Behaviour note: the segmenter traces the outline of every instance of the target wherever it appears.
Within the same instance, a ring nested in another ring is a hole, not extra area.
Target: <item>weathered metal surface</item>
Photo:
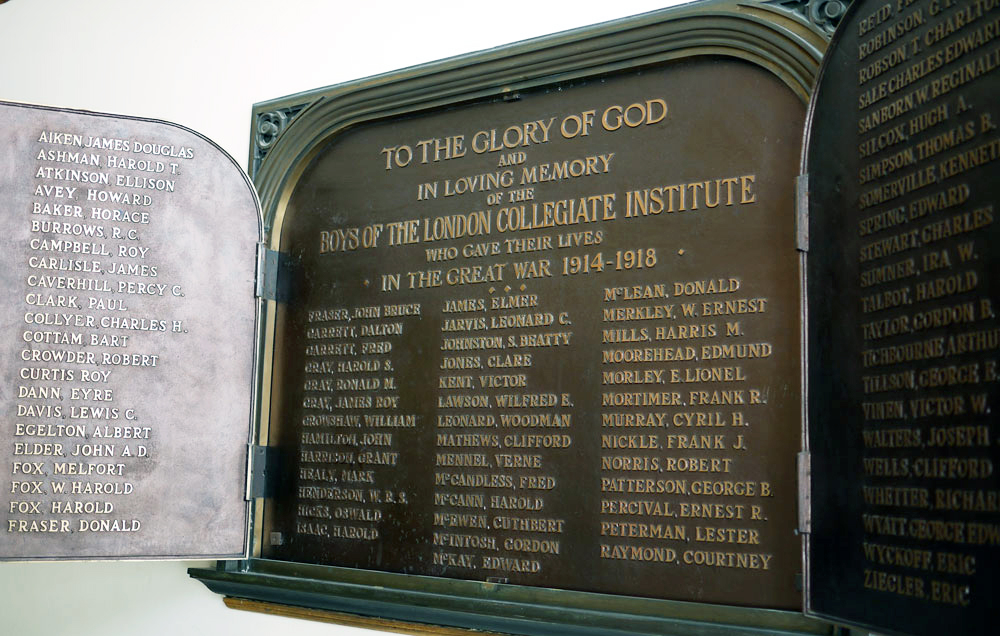
[[[810,579],[806,606],[813,613],[873,629],[911,634],[994,633],[999,615],[996,603],[1000,537],[996,429],[998,325],[995,311],[998,295],[995,212],[998,147],[996,99],[1000,58],[997,3],[930,0],[898,3],[860,2],[849,11],[829,50],[811,109],[805,168],[809,175],[808,332],[809,442],[812,460],[812,532],[808,541]]]
[[[254,295],[255,246],[260,236],[259,209],[251,186],[234,162],[211,142],[193,132],[164,122],[5,103],[1,104],[0,208],[4,229],[0,242],[0,285],[8,298],[0,310],[0,499],[0,559],[158,558],[244,555],[248,507],[244,499],[250,420],[256,302]]]
[[[799,405],[797,257],[795,249],[794,179],[804,107],[794,94],[767,71],[741,61],[704,57],[645,71],[566,85],[356,128],[331,139],[304,170],[289,198],[279,248],[292,269],[287,302],[278,312],[270,441],[285,451],[285,480],[265,523],[283,539],[262,552],[270,558],[389,571],[670,599],[782,608],[798,608],[795,485]]]

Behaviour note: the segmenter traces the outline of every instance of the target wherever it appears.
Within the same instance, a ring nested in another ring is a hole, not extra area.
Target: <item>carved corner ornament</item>
[[[833,33],[850,4],[852,0],[765,0],[765,4],[775,6],[791,13],[795,14],[821,29],[829,35]]]
[[[305,108],[306,104],[300,104],[288,107],[280,108],[258,114],[254,128],[254,153],[252,170],[254,175],[261,162],[282,132],[286,129],[288,125],[295,117],[300,112]]]

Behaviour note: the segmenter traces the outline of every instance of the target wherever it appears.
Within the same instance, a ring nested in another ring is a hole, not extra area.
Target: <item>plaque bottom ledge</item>
[[[836,634],[836,627],[792,611],[758,609],[627,597],[505,585],[492,585],[497,594],[483,593],[477,582],[444,580],[444,586],[480,590],[480,594],[460,591],[427,591],[381,584],[376,585],[303,576],[296,564],[288,564],[288,573],[253,571],[255,561],[219,562],[219,569],[189,568],[188,574],[222,596],[229,607],[294,617],[404,633],[423,634],[461,633],[467,630],[529,636],[739,636]],[[655,613],[638,613],[624,606],[637,602],[656,606]],[[592,596],[596,609],[580,605]],[[572,599],[573,603],[559,603],[560,594]],[[387,573],[386,577],[425,578]],[[340,570],[306,565],[306,569]],[[685,611],[670,612],[674,606]],[[235,565],[249,569],[230,569]]]

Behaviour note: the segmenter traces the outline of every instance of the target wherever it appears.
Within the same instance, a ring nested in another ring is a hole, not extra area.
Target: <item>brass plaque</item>
[[[0,241],[0,280],[7,299],[0,309],[0,504],[0,559],[90,559],[232,557],[245,554],[248,508],[244,498],[250,419],[256,301],[254,297],[255,246],[261,230],[255,193],[236,164],[214,144],[189,130],[162,122],[0,102],[0,207],[4,228]]]
[[[799,608],[795,497],[800,402],[798,277],[792,203],[804,108],[793,92],[763,68],[730,59],[698,58],[650,69],[361,125],[331,138],[305,165],[291,190],[281,226],[280,247],[290,272],[288,296],[277,317],[270,443],[284,451],[285,483],[266,513],[264,557],[387,571],[660,598],[779,608]]]
[[[815,96],[808,133],[809,213],[808,293],[809,311],[809,409],[813,512],[808,554],[810,578],[806,609],[818,615],[875,629],[912,634],[995,633],[1000,614],[997,604],[1000,528],[997,464],[998,349],[1000,344],[998,259],[992,251],[1000,236],[995,217],[1000,139],[997,132],[1000,13],[995,2],[919,1],[855,3],[830,46]]]

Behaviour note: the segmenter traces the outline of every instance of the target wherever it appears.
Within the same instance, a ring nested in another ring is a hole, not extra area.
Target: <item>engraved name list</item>
[[[769,161],[749,151],[736,160],[720,151],[688,152],[688,136],[705,132],[708,117],[696,111],[704,86],[681,101],[648,76],[628,76],[574,89],[571,105],[553,95],[526,95],[512,102],[477,105],[455,115],[431,115],[407,125],[372,126],[331,145],[305,172],[289,202],[288,239],[282,248],[303,272],[286,312],[282,363],[300,391],[276,407],[282,421],[299,422],[281,440],[300,448],[294,502],[278,513],[293,539],[272,547],[273,556],[452,577],[645,595],[686,594],[675,582],[689,575],[709,578],[707,597],[722,601],[731,591],[723,579],[734,576],[781,606],[794,606],[795,553],[780,538],[793,529],[779,498],[793,497],[797,386],[792,235],[775,231],[788,213]],[[745,68],[722,63],[700,69],[730,79]],[[760,457],[787,444],[789,454],[768,465]],[[354,184],[341,173],[348,162],[363,174]],[[724,125],[711,135],[733,142],[736,130]],[[732,126],[762,126],[759,114]],[[698,81],[683,71],[679,91]],[[786,281],[772,272],[787,263]]]
[[[250,404],[208,405],[213,399],[226,399],[232,384],[245,383],[238,395],[249,394],[250,353],[228,346],[224,338],[209,346],[217,319],[246,347],[254,320],[252,267],[256,220],[251,213],[244,222],[213,236],[211,224],[226,222],[228,206],[257,206],[243,176],[209,142],[185,130],[159,123],[0,104],[14,122],[6,132],[1,209],[5,223],[3,284],[8,296],[3,312],[2,451],[3,531],[7,548],[0,556],[16,558],[90,556],[154,556],[161,541],[192,554],[212,554],[180,535],[173,516],[180,511],[191,525],[197,501],[219,503],[218,515],[235,525],[221,532],[231,547],[225,553],[242,552],[244,505],[241,497]],[[235,190],[231,203],[212,205],[205,191],[210,180],[218,180],[219,195]],[[197,450],[206,436],[216,458],[195,469]],[[211,204],[217,217],[205,222],[204,234],[193,221]],[[235,252],[234,239],[246,253],[231,265],[222,263]],[[190,479],[189,500],[175,500]],[[195,385],[214,387],[213,395],[192,391]],[[224,481],[232,491],[219,493]],[[236,429],[223,431],[227,421]]]

